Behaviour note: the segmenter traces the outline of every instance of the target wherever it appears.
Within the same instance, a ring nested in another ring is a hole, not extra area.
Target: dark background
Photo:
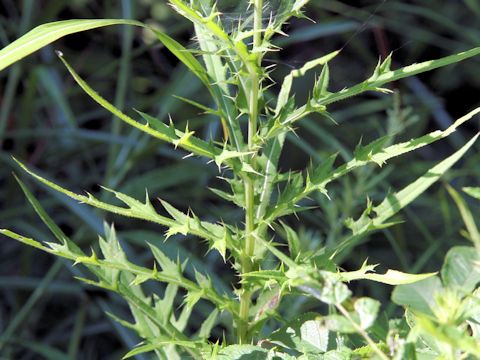
[[[178,95],[209,104],[201,85],[161,46],[138,28],[116,26],[68,36],[0,73],[0,226],[47,242],[51,236],[32,211],[11,174],[21,172],[10,159],[13,154],[34,169],[74,191],[89,191],[111,201],[100,189],[99,183],[142,199],[146,187],[151,197],[161,197],[184,211],[189,207],[202,217],[214,221],[219,218],[240,223],[242,213],[216,198],[206,187],[218,184],[216,168],[205,164],[205,159],[180,160],[184,154],[120,125],[77,87],[53,52],[59,48],[74,68],[102,95],[133,116],[133,107],[164,119],[169,113],[181,129],[187,123],[201,137],[219,136],[219,124],[172,96]],[[314,21],[295,19],[285,28],[290,36],[275,39],[284,51],[269,54],[264,61],[276,66],[271,78],[280,82],[285,74],[309,60],[340,48],[344,51],[331,62],[331,91],[348,87],[369,77],[378,60],[393,52],[394,68],[451,54],[480,45],[480,4],[477,0],[387,1],[321,1],[310,1],[305,14]],[[83,286],[72,278],[76,268],[4,237],[0,238],[0,334],[8,338],[7,346],[0,350],[0,359],[76,358],[81,359],[117,359],[139,340],[104,315],[105,310],[129,317],[122,300]],[[394,134],[396,143],[442,128],[479,105],[480,73],[479,57],[390,85],[395,95],[368,94],[333,105],[330,110],[338,125],[318,116],[303,120],[288,142],[280,164],[283,170],[301,169],[311,161],[315,164],[332,152],[339,151],[341,159],[348,160],[358,142],[366,143],[384,134]],[[448,139],[397,159],[380,169],[374,166],[360,170],[330,187],[331,202],[320,195],[312,197],[317,209],[286,221],[300,232],[302,240],[311,248],[338,241],[346,231],[341,225],[346,218],[360,216],[368,197],[378,203],[389,190],[401,189],[460,146],[478,131],[478,119],[473,119]],[[443,182],[432,187],[396,218],[404,223],[372,236],[341,264],[348,269],[358,268],[368,256],[370,263],[382,263],[379,269],[392,268],[414,272],[438,270],[448,247],[466,243],[460,232],[463,226],[452,200],[448,197]],[[132,18],[153,23],[181,42],[195,49],[190,24],[174,13],[163,1],[150,0],[126,1],[28,1],[0,0],[0,43],[3,47],[25,32],[41,23],[73,18]],[[152,261],[144,240],[163,242],[163,230],[153,225],[112,216],[80,205],[27,180],[44,207],[67,234],[87,249],[103,230],[102,220],[113,221],[128,253],[138,264]],[[164,244],[167,253],[191,258],[191,263],[217,273],[229,285],[233,278],[230,270],[211,252],[204,258],[205,244],[179,237]],[[443,178],[457,188],[480,185],[479,148],[477,144],[460,163]],[[368,294],[387,303],[391,288],[364,283],[355,286],[355,295]],[[246,10],[235,2],[220,1],[224,22],[233,25]],[[305,100],[314,80],[315,72],[294,84],[298,104]],[[275,1],[267,3],[267,11],[275,11]],[[478,215],[478,205],[472,201],[471,208]],[[314,308],[316,304],[304,304],[304,309]],[[386,305],[384,311],[396,311]]]

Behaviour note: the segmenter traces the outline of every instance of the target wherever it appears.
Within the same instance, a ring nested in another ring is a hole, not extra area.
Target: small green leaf
[[[91,88],[76,72],[61,55],[60,58],[79,86],[97,103],[121,120],[130,125],[152,136],[161,140],[181,147],[188,151],[198,155],[214,158],[219,150],[216,152],[214,147],[200,139],[192,137],[192,133],[185,133],[175,129],[165,129],[166,125],[159,125],[163,123],[143,113],[139,112],[142,117],[146,118],[149,124],[155,124],[155,128],[148,125],[141,124],[121,111]]]
[[[296,258],[300,253],[301,249],[301,243],[298,235],[296,231],[286,224],[282,222],[281,223],[282,227],[285,232],[285,236],[286,236],[289,248],[289,251],[292,258]]]
[[[390,53],[386,59],[382,62],[380,58],[373,74],[368,80],[370,82],[375,82],[379,77],[380,76],[387,73],[391,71],[390,69],[392,57],[392,53]]]
[[[300,339],[308,343],[317,349],[321,352],[326,352],[328,347],[329,335],[329,330],[325,327],[323,322],[318,320],[308,320],[301,325],[300,330]]]
[[[433,316],[432,308],[435,304],[435,296],[440,293],[443,289],[440,279],[436,276],[434,276],[421,281],[410,284],[397,286],[392,293],[392,301],[397,304],[408,308],[413,311]]]
[[[335,273],[331,273],[326,271],[320,271],[322,279],[316,284],[303,284],[298,287],[299,289],[308,294],[327,304],[334,305],[342,303],[350,297],[352,293],[344,283],[339,280]]]
[[[444,263],[441,272],[443,282],[445,286],[450,286],[459,288],[466,293],[470,293],[477,287],[480,282],[480,256],[474,247],[457,246],[450,249],[445,257]]]
[[[208,316],[203,322],[198,332],[197,337],[204,340],[209,338],[211,334],[211,332],[213,328],[216,324],[218,319],[219,314],[219,310],[215,308]]]
[[[440,179],[442,175],[452,167],[473,145],[478,138],[480,133],[476,135],[456,152],[433,167],[421,177],[397,193],[390,194],[377,206],[373,207],[373,211],[378,215],[367,222],[363,228],[357,229],[357,233],[353,234],[345,239],[339,244],[335,245],[330,251],[338,254],[348,248],[355,245],[369,231],[392,225],[384,222],[390,218],[412,202],[433,184]]]
[[[269,360],[268,351],[259,346],[247,345],[230,345],[220,350],[215,360]]]
[[[372,326],[374,322],[377,317],[380,306],[380,302],[376,300],[367,297],[363,297],[355,300],[354,307],[355,311],[359,318],[360,322],[359,326],[363,329],[367,329]]]
[[[325,64],[320,75],[317,79],[314,86],[313,93],[313,95],[316,102],[328,94],[328,88],[330,80],[330,73],[329,69],[328,64]]]

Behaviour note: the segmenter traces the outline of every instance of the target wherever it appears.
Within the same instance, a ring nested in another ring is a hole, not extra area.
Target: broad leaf
[[[432,306],[435,304],[435,296],[443,290],[442,284],[439,278],[435,276],[415,283],[397,286],[392,293],[392,301],[398,305],[406,307],[416,313],[417,312],[433,316]]]
[[[456,246],[449,250],[445,258],[441,273],[442,279],[445,286],[450,286],[459,288],[466,293],[470,293],[477,287],[480,282],[480,256],[474,247]]]

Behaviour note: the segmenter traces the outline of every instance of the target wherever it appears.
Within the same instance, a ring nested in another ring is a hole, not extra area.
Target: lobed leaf
[[[339,278],[343,281],[349,282],[354,280],[358,280],[362,279],[369,280],[391,285],[400,285],[414,283],[436,275],[438,273],[411,274],[389,269],[387,271],[385,274],[380,274],[372,273],[377,265],[368,265],[365,261],[360,269],[355,271],[345,272],[343,271],[338,273]]]
[[[97,93],[81,78],[61,55],[60,58],[70,73],[81,88],[95,101],[104,108],[124,122],[156,138],[182,148],[197,155],[205,156],[210,158],[214,158],[223,151],[220,149],[216,148],[211,144],[207,143],[200,139],[193,137],[191,132],[182,132],[174,128],[166,125],[162,122],[144,113],[139,112],[142,117],[147,120],[147,125],[142,124],[125,114]]]
[[[480,134],[477,134],[461,148],[453,154],[433,167],[421,177],[400,191],[396,193],[388,195],[379,205],[373,207],[376,216],[367,221],[363,217],[349,225],[355,230],[351,236],[347,238],[337,245],[333,251],[337,254],[357,243],[364,235],[371,231],[391,225],[392,224],[385,224],[386,221],[418,197],[434,183],[464,155],[475,142]],[[367,215],[371,211],[367,209]]]
[[[469,50],[438,59],[426,61],[421,63],[410,65],[393,71],[388,69],[389,63],[391,59],[387,58],[388,62],[377,65],[376,72],[372,77],[350,88],[347,88],[337,92],[329,94],[318,100],[318,105],[326,105],[358,95],[367,91],[387,91],[380,86],[408,77],[449,65],[454,64],[469,58],[476,56],[480,54],[480,47],[476,47]],[[288,122],[292,123],[301,119],[314,111],[308,104],[306,104],[294,111],[289,117]]]
[[[201,221],[197,218],[186,217],[180,222],[175,219],[168,218],[157,213],[150,202],[147,195],[146,203],[143,203],[125,194],[109,189],[105,189],[114,193],[116,197],[127,205],[127,208],[106,203],[99,200],[91,194],[83,195],[78,194],[64,188],[42,177],[31,170],[19,161],[15,159],[21,168],[37,180],[47,186],[80,202],[118,215],[150,221],[165,226],[174,232],[180,229],[185,229],[185,233],[191,234],[209,240],[214,241],[223,239],[225,235],[226,229],[222,226]]]

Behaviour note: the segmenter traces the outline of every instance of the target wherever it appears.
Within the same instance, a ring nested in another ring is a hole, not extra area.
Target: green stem
[[[385,360],[390,360],[390,358],[382,351],[380,349],[377,345],[370,337],[367,332],[358,325],[353,319],[345,308],[339,303],[337,303],[336,306],[339,311],[343,314],[345,318],[347,318],[360,335],[365,339],[372,350],[378,355],[380,359]]]
[[[251,272],[253,265],[253,259],[255,248],[255,222],[254,215],[255,211],[254,196],[254,181],[246,176],[244,181],[245,191],[245,201],[246,205],[245,216],[245,242],[244,249],[241,261],[241,274]],[[255,152],[255,138],[259,113],[258,108],[258,100],[260,89],[261,81],[255,68],[249,71],[250,81],[249,113],[248,134],[248,151]],[[249,329],[249,312],[251,304],[251,292],[244,288],[241,290],[240,301],[238,332],[238,340],[241,345],[250,342]],[[262,16],[263,0],[254,0],[254,24],[253,49],[259,48],[262,41]],[[262,56],[258,55],[258,59],[257,66],[260,66]],[[254,156],[251,160],[251,165],[254,166]]]

